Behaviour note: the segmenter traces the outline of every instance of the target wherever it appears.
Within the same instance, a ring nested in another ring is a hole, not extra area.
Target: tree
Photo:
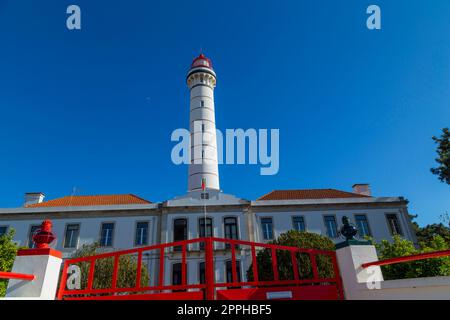
[[[450,228],[445,225],[449,225],[450,220],[448,214],[444,213],[440,218],[442,222],[438,224],[430,224],[424,227],[420,227],[418,223],[414,221],[419,215],[409,215],[412,223],[413,230],[416,235],[418,244],[422,247],[426,247],[435,236],[441,236],[445,242],[450,246]]]
[[[117,280],[117,288],[130,288],[136,286],[137,268],[137,260],[135,255],[121,255],[119,259],[119,266]],[[109,257],[107,258],[97,259],[95,263],[93,289],[102,289],[111,288],[112,282],[114,263],[114,257]],[[72,258],[88,257],[99,254],[100,247],[98,243],[91,244],[86,244],[72,254]],[[86,289],[90,266],[90,262],[83,262],[75,264],[81,268],[81,289]],[[141,286],[148,286],[149,282],[149,276],[147,268],[143,262],[141,269]]]
[[[421,248],[426,247],[430,245],[434,241],[434,237],[439,236],[443,239],[446,244],[450,246],[450,228],[445,226],[443,223],[435,224],[431,224],[424,227],[419,227],[416,233],[417,239]]]
[[[432,168],[431,171],[434,174],[439,176],[439,180],[448,184],[450,184],[450,132],[448,128],[443,128],[441,137],[432,136],[432,139],[438,144],[437,151],[439,157],[434,160],[440,165],[436,168]]]
[[[381,267],[384,279],[386,280],[410,278],[428,277],[437,276],[446,276],[450,275],[450,257],[442,257],[395,264],[383,266]],[[382,240],[381,243],[375,245],[377,249],[379,258],[381,260],[397,257],[406,256],[428,252],[446,250],[450,247],[441,236],[437,235],[433,236],[428,242],[422,242],[420,249],[415,248],[414,244],[410,241],[402,238],[397,235],[393,237],[393,242],[389,242],[388,240]]]
[[[0,237],[0,271],[4,271],[8,272],[11,271],[19,246],[13,241],[14,233],[15,235],[15,230],[11,228],[6,234]],[[8,284],[8,280],[4,279],[0,279],[0,297],[3,297],[6,293],[6,289]]]
[[[444,213],[440,215],[440,219],[444,225],[448,225],[446,226],[450,227],[450,216],[447,211],[445,212]]]
[[[290,246],[308,249],[328,250],[335,251],[335,244],[327,237],[322,236],[318,234],[292,230],[282,234],[275,240],[269,243],[285,246]],[[270,281],[274,279],[272,264],[271,250],[266,248],[258,252],[256,259],[258,268],[258,279],[261,281]],[[283,250],[276,250],[279,278],[281,280],[289,280],[294,279],[292,263],[290,252]],[[310,256],[304,253],[297,253],[296,257],[299,269],[298,271],[300,279],[309,279],[313,277],[313,274]],[[316,255],[316,261],[320,278],[330,278],[334,277],[333,265],[330,257],[323,255]],[[253,265],[251,265],[247,271],[247,277],[248,281],[253,281]]]

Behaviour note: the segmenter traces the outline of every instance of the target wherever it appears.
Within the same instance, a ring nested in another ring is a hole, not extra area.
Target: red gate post
[[[213,242],[212,238],[204,238],[205,244],[205,274],[206,296],[206,300],[214,300],[215,295],[214,288],[214,257]]]
[[[10,278],[6,292],[6,298],[14,299],[19,298],[49,300],[53,300],[56,294],[58,283],[58,278],[62,261],[62,253],[49,247],[49,244],[53,242],[55,238],[52,232],[52,224],[50,220],[45,220],[41,225],[41,227],[32,237],[36,247],[32,249],[22,249],[18,251],[13,265],[12,272],[8,278]]]

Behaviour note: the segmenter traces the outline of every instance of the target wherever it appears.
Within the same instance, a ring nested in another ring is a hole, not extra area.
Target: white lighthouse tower
[[[214,98],[214,89],[216,85],[216,75],[213,69],[211,60],[201,54],[193,60],[191,67],[187,75],[187,84],[190,90],[190,122],[191,144],[191,161],[189,168],[188,188],[189,192],[200,190],[204,187],[203,189],[220,191],[217,155],[217,149]]]

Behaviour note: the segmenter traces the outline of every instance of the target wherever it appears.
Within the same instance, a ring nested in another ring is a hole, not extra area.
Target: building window
[[[261,218],[261,224],[263,236],[264,241],[265,240],[272,240],[273,238],[273,223],[272,218]]]
[[[202,131],[204,134],[205,130],[205,124],[202,124]]]
[[[79,236],[80,226],[79,224],[68,224],[66,227],[65,233],[64,244],[64,248],[76,248],[78,243]]]
[[[172,285],[181,285],[182,283],[182,263],[176,263],[172,265]]]
[[[201,199],[207,199],[205,200],[209,199],[209,193],[201,193]]]
[[[175,263],[173,264],[172,265],[172,285],[176,286],[178,285],[182,285],[182,263]],[[173,290],[173,292],[182,292],[187,290],[185,289],[181,289],[176,290]],[[186,277],[187,275],[187,270],[186,271]],[[187,265],[186,268],[187,269]]]
[[[201,262],[200,264],[199,262],[199,282],[200,284],[204,284],[206,282],[205,279],[205,262]]]
[[[103,247],[110,247],[114,244],[113,243],[114,223],[102,223],[101,230],[100,246]]]
[[[392,236],[393,235],[402,235],[402,232],[399,221],[398,220],[397,214],[387,214],[386,216],[389,227]]]
[[[228,217],[224,219],[224,234],[226,239],[235,239],[235,240],[239,239],[238,235],[238,231],[237,218],[235,217]],[[230,248],[230,244],[226,243],[224,248],[229,249]]]
[[[304,231],[306,230],[305,227],[304,217],[300,216],[294,216],[293,219],[293,226],[294,230],[299,231]]]
[[[204,107],[205,105],[204,100],[201,100],[201,107]]]
[[[28,247],[30,248],[34,248],[36,247],[34,242],[33,241],[33,236],[35,232],[39,229],[40,229],[40,225],[34,225],[30,227],[29,237],[28,238]]]
[[[173,235],[174,241],[178,241],[187,240],[187,219],[175,219],[174,222],[174,233]]]
[[[235,217],[228,217],[224,219],[225,238],[230,239],[238,239],[238,235],[237,218]]]
[[[329,215],[324,217],[326,229],[327,229],[327,236],[331,238],[337,238],[338,236],[337,225],[335,216]]]
[[[207,237],[212,237],[213,235],[212,223],[212,219],[210,218],[206,218],[206,225],[205,222],[205,218],[200,218],[199,221],[199,236],[200,238]],[[200,249],[203,250],[204,248],[204,242],[200,242]]]
[[[187,219],[175,219],[174,222],[173,237],[175,242],[180,241],[187,240]],[[180,251],[182,250],[182,246],[176,246],[175,248],[174,246],[174,251]]]
[[[227,283],[231,283],[233,282],[232,273],[232,261],[227,261],[226,264],[226,281]],[[239,260],[238,260],[236,260],[236,282],[241,282],[240,262]]]
[[[371,236],[371,234],[368,222],[366,215],[355,215],[355,219],[357,227],[359,232],[359,236],[362,237]]]
[[[0,237],[6,234],[8,230],[8,226],[0,226]]]
[[[138,246],[147,245],[148,243],[149,223],[150,222],[137,222],[136,226],[135,241],[135,245]]]

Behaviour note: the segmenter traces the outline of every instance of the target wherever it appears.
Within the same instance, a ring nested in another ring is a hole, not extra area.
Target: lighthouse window
[[[201,107],[204,107],[205,105],[204,101],[202,99],[201,101]]]
[[[67,248],[76,248],[78,243],[79,234],[79,230],[80,228],[79,224],[68,224],[66,227],[64,243],[64,247]]]
[[[202,124],[202,132],[205,132],[205,124]]]

